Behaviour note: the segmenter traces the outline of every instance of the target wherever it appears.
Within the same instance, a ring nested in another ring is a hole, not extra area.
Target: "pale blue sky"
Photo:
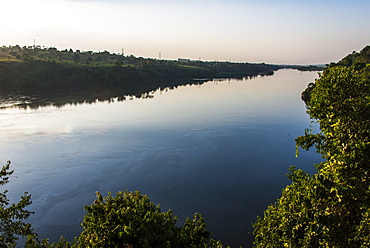
[[[107,50],[111,52],[121,53],[123,47],[125,54],[132,54],[136,56],[158,58],[160,52],[164,59],[186,58],[208,60],[279,63],[284,64],[311,64],[337,61],[354,50],[358,51],[370,43],[370,0],[337,1],[322,1],[314,0],[310,1],[286,0],[277,1],[267,0],[254,1],[228,0],[190,0],[186,1],[174,0],[109,0],[0,0],[2,8],[0,32],[0,45],[33,45],[34,39],[38,45],[50,47],[99,51]]]

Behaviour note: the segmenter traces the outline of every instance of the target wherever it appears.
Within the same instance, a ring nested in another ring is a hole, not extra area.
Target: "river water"
[[[153,92],[153,98],[122,101],[100,102],[33,109],[8,108],[0,110],[0,162],[10,160],[15,171],[6,187],[12,200],[17,200],[24,191],[31,193],[33,202],[29,209],[36,212],[30,219],[41,238],[50,238],[53,242],[62,235],[71,240],[81,232],[81,224],[84,214],[83,205],[92,203],[95,198],[95,190],[105,195],[109,191],[113,193],[125,190],[146,193],[155,204],[161,204],[162,210],[166,211],[171,208],[181,224],[196,211],[204,217],[213,238],[221,240],[225,245],[250,247],[253,241],[251,224],[262,211],[280,196],[281,189],[290,182],[285,176],[291,164],[313,173],[315,164],[321,161],[320,157],[314,152],[302,152],[296,159],[294,138],[302,134],[311,124],[299,95],[317,76],[317,72],[301,72],[294,70],[279,70],[274,76],[240,80],[216,80],[201,85],[183,86],[173,89]]]

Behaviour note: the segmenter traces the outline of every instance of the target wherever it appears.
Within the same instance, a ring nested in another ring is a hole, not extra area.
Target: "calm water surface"
[[[164,211],[171,208],[181,224],[195,212],[200,212],[206,221],[214,239],[220,239],[225,245],[250,247],[253,241],[251,224],[262,211],[280,196],[281,190],[289,181],[285,176],[291,164],[314,173],[314,163],[320,162],[320,157],[313,152],[303,152],[296,159],[294,138],[302,133],[311,124],[299,95],[317,76],[317,72],[300,72],[292,70],[280,70],[271,77],[259,77],[249,80],[239,81],[233,80],[208,82],[202,85],[185,86],[172,90],[153,93],[153,99],[137,99],[121,102],[97,102],[92,104],[68,105],[61,108],[45,107],[35,110],[8,109],[0,110],[0,161],[11,160],[15,172],[7,185],[11,199],[16,199],[25,191],[31,192],[33,202],[29,209],[36,212],[30,219],[41,238],[49,238],[53,241],[63,235],[71,240],[73,236],[78,236],[82,229],[80,225],[84,214],[83,205],[92,203],[95,198],[95,190],[103,194],[125,190],[133,191],[138,190],[148,195],[153,202],[161,205]]]

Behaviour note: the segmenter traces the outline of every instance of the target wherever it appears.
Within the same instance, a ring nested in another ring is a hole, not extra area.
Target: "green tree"
[[[205,230],[206,224],[200,214],[196,213],[193,220],[187,219],[183,227],[176,227],[177,217],[172,215],[172,211],[162,212],[159,205],[155,206],[146,195],[143,195],[137,192],[118,192],[114,198],[109,192],[108,196],[104,197],[99,193],[97,193],[97,198],[91,206],[84,206],[87,213],[84,218],[82,225],[84,229],[78,240],[78,247],[222,247],[221,243],[213,240],[209,241],[211,233]]]
[[[171,209],[166,212],[161,212],[160,204],[156,206],[149,200],[148,196],[140,194],[140,192],[118,192],[114,198],[110,192],[106,198],[97,192],[97,197],[91,206],[85,206],[86,214],[82,223],[84,229],[80,236],[75,238],[72,243],[67,240],[62,236],[59,241],[50,244],[48,239],[40,240],[38,234],[33,232],[31,225],[22,221],[30,216],[31,212],[23,209],[31,203],[30,198],[31,196],[26,193],[18,204],[12,204],[12,206],[7,208],[3,205],[9,205],[6,195],[7,191],[0,195],[1,204],[0,215],[1,227],[0,247],[16,247],[17,236],[27,237],[24,248],[49,248],[122,247],[168,247],[205,248],[209,247],[214,248],[223,248],[222,242],[210,239],[211,232],[207,231],[204,219],[199,213],[195,213],[192,219],[187,218],[185,222],[184,226],[176,226],[177,217],[173,215]],[[9,177],[14,172],[9,170],[10,161],[3,168],[0,173],[1,177],[0,185],[7,184]]]
[[[31,204],[31,195],[26,192],[24,194],[19,202],[10,204],[10,202],[6,194],[9,192],[6,190],[0,194],[0,247],[15,247],[19,236],[25,237],[28,235],[32,234],[32,228],[30,223],[25,223],[24,220],[28,219],[32,213],[25,208]],[[4,185],[9,182],[9,176],[13,174],[14,171],[10,171],[10,161],[8,161],[6,165],[1,168],[0,175],[0,186]]]
[[[63,237],[61,237],[58,241],[51,244],[50,244],[48,239],[44,239],[40,241],[38,235],[36,234],[30,234],[32,235],[28,235],[24,248],[72,248],[72,247],[76,248],[77,247],[76,238],[75,241],[72,243],[71,243],[66,239]]]
[[[119,59],[115,61],[115,65],[119,67],[121,67],[123,64],[123,60],[121,59]]]
[[[326,69],[314,85],[310,85],[305,98],[309,116],[320,124],[320,132],[314,135],[311,130],[306,130],[305,135],[296,139],[297,145],[305,149],[315,146],[318,152],[322,154],[325,161],[317,166],[317,174],[309,175],[300,170],[292,169],[288,177],[292,180],[292,184],[283,189],[281,198],[266,210],[263,217],[258,219],[254,225],[255,247],[369,247],[369,242],[370,227],[369,223],[370,209],[370,90],[370,83],[368,71],[369,66],[365,67],[359,67],[355,65],[350,66],[334,65]]]

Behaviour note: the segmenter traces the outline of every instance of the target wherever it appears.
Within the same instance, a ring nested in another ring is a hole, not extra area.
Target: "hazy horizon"
[[[121,53],[123,48],[126,55],[132,54],[139,57],[159,58],[159,52],[162,59],[173,59],[182,58],[239,62],[263,62],[273,64],[324,64],[337,61],[353,51],[358,51],[370,43],[370,34],[368,30],[370,2],[365,0],[343,1],[320,1],[300,2],[288,0],[275,1],[263,0],[258,2],[235,0],[172,1],[124,0],[1,0],[3,11],[0,20],[3,24],[0,28],[0,45],[15,45],[26,46],[34,44],[49,47],[55,47],[60,50],[72,48],[84,51],[108,51],[112,53]]]

